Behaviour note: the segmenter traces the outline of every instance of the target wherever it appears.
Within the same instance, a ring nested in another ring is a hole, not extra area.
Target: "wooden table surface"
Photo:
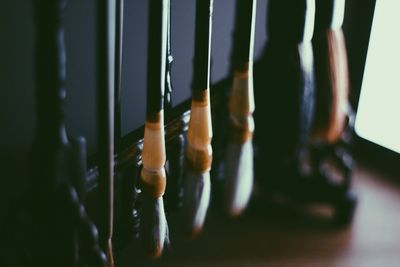
[[[117,267],[150,266],[217,266],[221,267],[230,266],[275,266],[279,267],[293,266],[297,267],[332,266],[367,267],[371,266],[396,267],[400,266],[400,180],[396,181],[388,176],[384,176],[364,166],[357,168],[354,172],[354,187],[360,197],[354,220],[350,227],[343,229],[335,229],[323,220],[308,216],[303,213],[291,208],[277,208],[260,201],[253,203],[245,215],[238,219],[233,220],[225,217],[215,208],[210,210],[203,234],[197,240],[188,240],[183,237],[179,223],[179,214],[174,214],[170,220],[170,230],[172,234],[172,244],[161,260],[151,261],[144,257],[140,248],[140,243],[136,243],[117,254]]]

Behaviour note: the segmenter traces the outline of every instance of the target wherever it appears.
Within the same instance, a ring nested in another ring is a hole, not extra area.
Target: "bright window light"
[[[367,56],[355,127],[358,135],[379,145],[400,153],[400,45],[400,0],[377,0],[375,10],[371,31],[370,40]]]

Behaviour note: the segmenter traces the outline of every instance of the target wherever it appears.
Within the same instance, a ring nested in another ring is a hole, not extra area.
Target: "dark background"
[[[0,1],[0,168],[1,181],[0,186],[1,203],[0,210],[11,203],[13,198],[21,192],[29,178],[29,153],[34,136],[35,124],[35,95],[33,67],[34,26],[31,0],[14,0],[12,1]],[[65,34],[67,54],[67,86],[66,119],[69,135],[86,137],[88,144],[89,154],[94,154],[96,150],[96,134],[95,41],[95,0],[68,0],[65,17]],[[147,37],[147,9],[148,1],[139,0],[135,1],[125,0],[123,48],[121,104],[122,104],[122,134],[124,135],[143,125],[145,116],[145,105]],[[172,48],[174,59],[172,74],[174,89],[172,99],[174,106],[189,98],[192,73],[192,64],[194,40],[195,0],[172,0]],[[353,93],[352,100],[356,105],[369,33],[370,18],[375,0],[347,0],[344,30],[346,35]],[[211,77],[214,84],[228,75],[234,15],[234,0],[214,0]],[[258,0],[255,49],[255,59],[259,58],[266,39],[265,28],[265,19],[267,0]]]
[[[34,25],[31,0],[17,0],[15,1],[3,1],[0,5],[1,32],[3,37],[0,44],[1,72],[0,80],[1,92],[1,118],[0,147],[14,150],[29,148],[33,139],[35,124],[35,103],[33,67]],[[90,153],[96,152],[96,126],[95,49],[95,16],[96,2],[92,0],[68,0],[65,17],[65,34],[67,54],[67,86],[66,119],[68,131],[73,136],[84,135],[87,139]],[[123,47],[121,104],[122,112],[121,129],[124,136],[143,124],[145,118],[147,34],[147,25],[148,1],[125,1]],[[174,106],[189,98],[191,92],[192,64],[194,40],[195,0],[173,0],[172,5],[172,46],[174,58],[172,73],[174,90],[172,97]],[[235,0],[216,0],[214,6],[214,13],[212,45],[212,81],[216,82],[227,76],[230,52]],[[258,18],[256,55],[260,55],[261,49],[265,40],[265,20],[266,0],[258,2]]]

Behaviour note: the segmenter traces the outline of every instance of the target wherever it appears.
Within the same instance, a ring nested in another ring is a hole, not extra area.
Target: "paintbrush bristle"
[[[201,174],[196,173],[190,170],[186,170],[186,174],[185,178],[183,206],[186,226],[186,232],[190,238],[195,238],[201,233],[206,216],[209,204],[210,198],[211,187],[210,182],[210,175],[209,171]]]
[[[212,161],[212,150],[211,143],[212,135],[211,112],[209,98],[209,89],[195,93],[192,99],[191,114],[187,136],[186,161],[184,188],[184,197],[183,204],[186,227],[186,231],[189,237],[194,238],[201,232],[205,219],[209,204],[211,187],[210,182],[210,172]]]
[[[163,195],[165,191],[166,183],[166,175],[164,167],[166,158],[165,149],[163,118],[163,110],[153,116],[152,120],[146,120],[144,138],[144,142],[142,156],[142,160],[143,166],[140,177],[142,193],[141,214],[140,232],[145,251],[153,258],[157,258],[161,256],[165,245],[169,243],[168,234],[168,228],[164,210]]]
[[[225,170],[225,183],[224,187],[225,199],[225,208],[228,214],[232,216],[237,216],[241,214],[248,204],[252,192],[253,184],[253,148],[252,141],[251,139],[242,144],[231,142],[227,144]]]
[[[162,254],[164,247],[168,246],[169,242],[169,235],[168,226],[164,210],[164,205],[162,197],[155,198],[148,195],[144,195],[141,203],[142,207],[141,213],[140,232],[143,245],[146,252],[151,258],[159,258]]]

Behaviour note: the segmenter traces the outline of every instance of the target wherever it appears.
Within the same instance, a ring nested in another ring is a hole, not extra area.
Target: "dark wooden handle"
[[[298,0],[294,1],[290,0],[269,0],[268,11],[267,34],[269,39],[274,40],[281,40],[284,42],[295,42],[310,41],[312,37],[314,27],[315,9],[315,0]]]
[[[209,72],[210,66],[211,42],[212,24],[213,0],[196,0],[196,10],[195,33],[195,46],[193,66],[194,68],[193,72],[193,76],[192,87],[193,91],[200,91],[204,90],[209,89],[210,76]]]
[[[254,33],[256,12],[257,0],[237,0],[236,2],[235,23],[233,37],[233,45],[231,63],[232,61],[232,69],[239,71],[245,71],[248,67],[248,63],[253,60]]]
[[[153,0],[149,2],[149,17],[148,21],[149,25],[148,42],[147,65],[147,118],[160,111],[164,108],[165,75],[166,71],[167,27],[169,0]]]

